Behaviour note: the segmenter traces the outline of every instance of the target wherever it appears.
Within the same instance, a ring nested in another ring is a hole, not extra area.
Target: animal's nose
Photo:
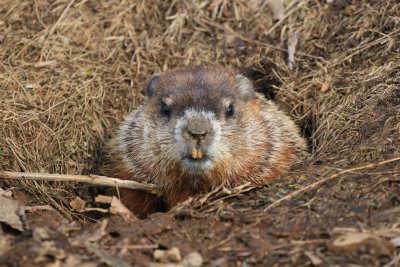
[[[197,142],[200,142],[206,140],[211,130],[211,127],[209,121],[205,119],[201,118],[193,118],[187,125],[186,130],[191,139]]]
[[[202,139],[206,138],[207,134],[208,136],[208,131],[204,130],[199,130],[189,129],[187,130],[189,135],[190,135],[192,139]]]

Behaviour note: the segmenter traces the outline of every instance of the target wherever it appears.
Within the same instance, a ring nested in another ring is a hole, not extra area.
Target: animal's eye
[[[231,104],[227,107],[226,112],[226,116],[228,117],[233,116],[234,112],[233,104]]]
[[[162,103],[161,108],[161,114],[164,116],[169,116],[170,114],[170,109],[168,105],[164,103]]]

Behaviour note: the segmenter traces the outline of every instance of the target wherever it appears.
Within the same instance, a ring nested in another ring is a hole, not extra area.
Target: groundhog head
[[[156,159],[161,158],[160,163],[179,165],[183,172],[195,175],[199,175],[211,171],[220,162],[234,156],[236,147],[246,140],[238,140],[238,136],[243,136],[241,130],[245,131],[243,112],[247,103],[253,94],[253,88],[248,79],[241,75],[234,75],[232,71],[216,68],[200,66],[191,68],[177,69],[154,75],[150,80],[146,90],[148,98],[147,102],[143,107],[143,113],[146,117],[143,132],[143,137],[150,146],[149,148]]]

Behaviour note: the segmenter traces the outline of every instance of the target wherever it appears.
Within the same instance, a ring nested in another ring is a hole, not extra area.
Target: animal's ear
[[[154,90],[158,85],[161,78],[161,74],[159,72],[158,74],[154,74],[151,78],[146,88],[146,94],[148,97],[149,98],[151,97],[154,91]]]
[[[236,75],[236,80],[239,88],[241,92],[243,97],[247,100],[249,100],[253,95],[254,89],[252,84],[249,79],[244,76],[240,74],[238,75]]]

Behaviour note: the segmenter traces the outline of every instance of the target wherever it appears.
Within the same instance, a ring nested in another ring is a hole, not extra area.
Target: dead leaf
[[[315,266],[319,265],[323,263],[324,262],[311,251],[305,251],[304,253],[311,261],[314,266]]]
[[[367,249],[373,254],[377,256],[383,255],[392,256],[392,251],[395,247],[392,243],[381,238],[373,234],[369,233],[364,233],[358,232],[356,233],[348,233],[340,236],[331,240],[327,245],[328,249],[338,254],[350,254],[355,252],[362,248]]]
[[[6,197],[11,198],[13,194],[11,190],[4,190],[0,188],[0,196],[2,196]]]
[[[283,0],[269,0],[267,3],[267,4],[273,15],[273,19],[276,20],[280,20],[284,18],[285,14],[285,9],[284,5]]]
[[[133,222],[138,220],[136,216],[127,208],[122,204],[118,198],[114,196],[112,199],[110,209],[110,213],[113,214],[119,215],[129,222]]]
[[[85,201],[79,197],[76,197],[75,200],[74,200],[70,202],[70,206],[76,210],[77,211],[83,211],[85,207],[86,203],[86,201]]]
[[[24,223],[26,228],[27,222],[25,216],[24,208],[21,206],[19,206],[17,201],[8,198],[0,195],[0,222],[6,223],[7,224],[11,227],[22,232],[24,231]]]
[[[330,86],[329,82],[324,82],[321,87],[320,92],[322,93],[326,92],[329,88]]]

